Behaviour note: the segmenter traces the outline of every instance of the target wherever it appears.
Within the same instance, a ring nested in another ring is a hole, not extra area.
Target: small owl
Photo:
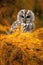
[[[22,27],[22,32],[29,32],[33,30],[34,28],[34,21],[35,17],[33,12],[30,10],[26,10],[24,9],[19,11],[17,16],[17,20],[12,24],[9,32],[12,32],[14,30],[15,31],[19,25]]]

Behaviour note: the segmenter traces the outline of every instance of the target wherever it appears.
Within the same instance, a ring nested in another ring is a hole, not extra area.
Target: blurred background
[[[35,26],[36,28],[35,29],[43,27],[43,0],[0,0],[0,33],[3,33],[1,32],[5,33],[3,31],[7,31],[5,30],[8,29],[10,26],[16,19],[17,14],[19,10],[24,9],[29,9],[33,11],[35,15],[35,19],[34,23],[35,21]]]

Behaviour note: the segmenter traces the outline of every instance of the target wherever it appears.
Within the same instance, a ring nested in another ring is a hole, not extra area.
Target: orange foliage
[[[11,27],[9,26],[2,26],[0,23],[0,34],[3,34],[3,32],[7,33],[5,32]]]
[[[20,31],[18,28],[17,31],[12,34],[7,34],[9,35],[4,34],[6,35],[2,34],[4,35],[1,34],[0,41],[0,53],[1,51],[0,56],[0,60],[1,64],[0,65],[8,65],[6,64],[13,65],[43,65],[42,61],[43,63],[43,35],[42,37],[43,33],[43,28],[39,28],[41,29],[35,31],[31,33],[28,32],[24,33],[20,32]]]

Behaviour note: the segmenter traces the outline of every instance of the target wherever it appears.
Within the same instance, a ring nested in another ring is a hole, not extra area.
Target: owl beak
[[[26,19],[24,19],[24,23],[26,23]]]

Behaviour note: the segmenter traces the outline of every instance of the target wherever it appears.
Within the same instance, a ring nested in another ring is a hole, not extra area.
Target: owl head
[[[35,18],[34,14],[31,10],[27,10],[23,9],[19,11],[17,16],[17,20],[21,22],[22,23],[26,24],[27,23],[33,22]]]

